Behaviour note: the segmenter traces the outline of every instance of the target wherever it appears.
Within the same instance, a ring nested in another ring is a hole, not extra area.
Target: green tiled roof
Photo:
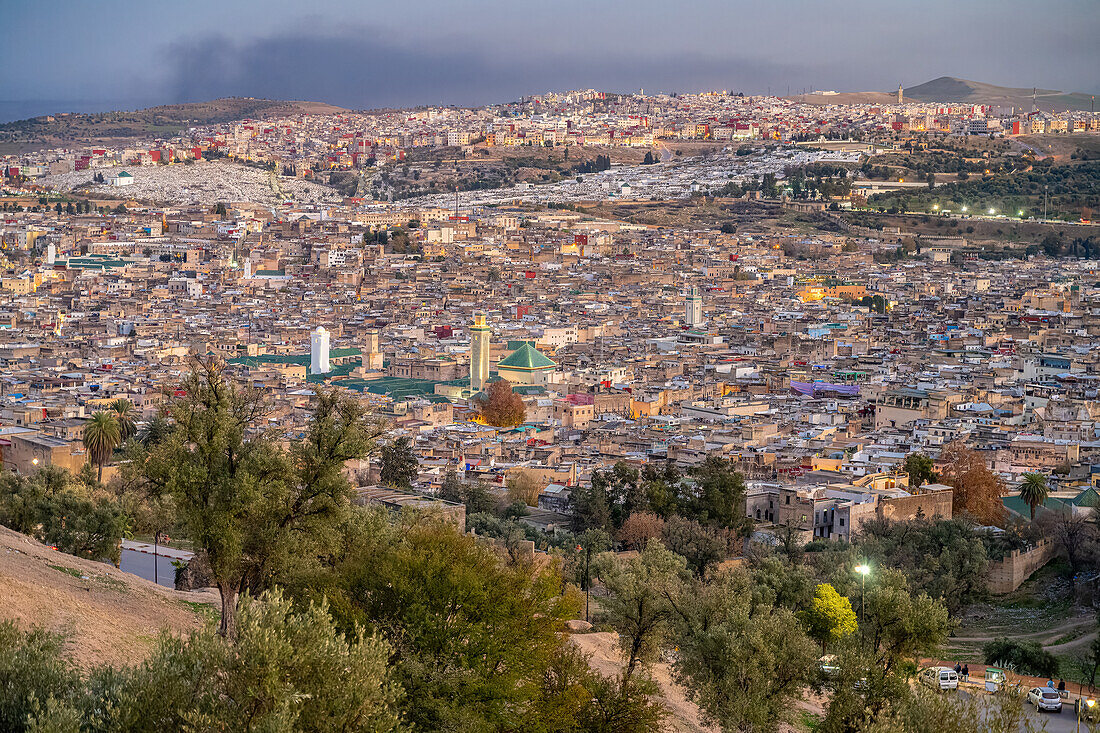
[[[1002,503],[1009,511],[1018,515],[1025,519],[1030,520],[1031,515],[1029,506],[1018,496],[1002,497]],[[1064,512],[1067,503],[1061,499],[1053,497],[1048,497],[1045,502],[1036,507],[1035,519],[1038,519],[1045,511]]]
[[[1083,491],[1069,502],[1075,505],[1083,507],[1095,507],[1100,508],[1100,495],[1095,488],[1089,487]]]
[[[310,355],[268,354],[255,356],[241,357],[228,360],[228,364],[242,365],[250,367],[257,367],[263,364],[296,364],[306,366],[310,364]]]
[[[440,384],[460,385],[466,384],[468,380],[453,380],[444,382],[398,377],[384,377],[377,379],[370,380],[354,379],[344,379],[336,381],[335,384],[356,391],[388,396],[397,399],[408,396],[422,396],[427,397],[433,401],[450,401],[445,398],[434,394],[435,385]]]
[[[557,365],[528,343],[525,343],[497,364],[498,368],[533,371],[533,370],[552,369]]]

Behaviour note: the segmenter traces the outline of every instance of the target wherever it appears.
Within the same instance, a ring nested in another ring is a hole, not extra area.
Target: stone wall
[[[937,516],[944,519],[952,519],[952,491],[943,490],[925,493],[919,493],[906,497],[883,499],[878,502],[876,512],[877,518],[895,521],[903,521],[915,518],[919,513],[929,519]]]
[[[1029,550],[1023,551],[1015,550],[1002,560],[991,564],[987,576],[987,587],[992,594],[1005,594],[1015,591],[1030,575],[1050,561],[1058,553],[1055,544],[1049,540],[1043,540]]]

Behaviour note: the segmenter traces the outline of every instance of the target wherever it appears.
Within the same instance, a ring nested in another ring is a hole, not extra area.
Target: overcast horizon
[[[525,95],[582,88],[610,91],[697,91],[711,89],[782,94],[806,90],[887,91],[949,75],[1003,86],[1093,93],[1100,90],[1099,4],[1091,0],[1053,0],[1045,4],[972,0],[965,4],[934,0],[919,4],[865,0],[831,3],[818,0],[790,0],[778,8],[735,0],[700,0],[674,8],[652,0],[638,0],[625,14],[620,3],[564,0],[548,10],[489,0],[456,6],[443,0],[401,5],[328,0],[323,13],[303,14],[299,3],[287,0],[193,1],[182,18],[177,5],[151,3],[135,8],[120,0],[60,0],[54,4],[20,3],[5,10],[11,37],[0,49],[0,65],[14,71],[0,78],[0,121],[62,111],[100,111],[242,96],[318,101],[355,109],[450,104],[472,106],[511,101]]]

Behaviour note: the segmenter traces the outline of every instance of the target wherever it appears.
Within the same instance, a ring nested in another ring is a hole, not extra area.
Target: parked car
[[[933,689],[942,690],[953,690],[958,688],[959,679],[957,674],[953,669],[946,667],[932,667],[924,670],[919,674],[919,679],[921,683]]]
[[[1060,713],[1062,708],[1062,700],[1059,692],[1055,689],[1048,687],[1035,687],[1030,690],[1027,696],[1027,701],[1035,705],[1037,711],[1047,711]]]

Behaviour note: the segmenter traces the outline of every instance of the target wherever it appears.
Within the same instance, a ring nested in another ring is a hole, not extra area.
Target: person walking
[[[968,664],[964,664],[962,670],[962,678],[964,682],[969,682],[969,668]]]
[[[957,662],[954,668],[955,674],[956,672],[957,677],[961,675],[962,671],[962,669],[961,664]]]

